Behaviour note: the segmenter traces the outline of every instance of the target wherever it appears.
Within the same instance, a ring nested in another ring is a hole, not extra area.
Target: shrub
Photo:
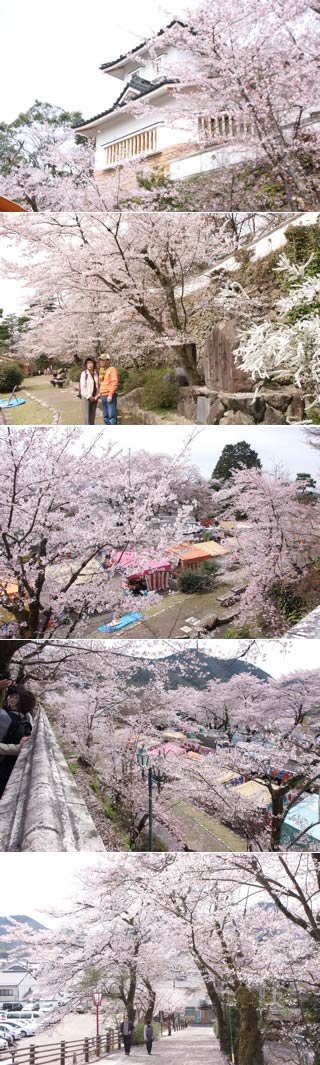
[[[144,1022],[138,1022],[135,1026],[133,1037],[133,1045],[142,1045],[144,1042]],[[159,1037],[160,1031],[160,1026],[159,1022],[152,1022],[154,1031],[154,1038],[156,1041]]]
[[[212,587],[216,570],[216,564],[213,562],[205,562],[196,570],[187,569],[181,571],[178,575],[178,589],[185,594],[202,594],[210,590]]]
[[[75,362],[69,366],[67,367],[69,380],[73,382],[79,382],[82,368],[83,367]]]
[[[168,371],[154,369],[147,372],[142,395],[142,405],[145,410],[172,410],[177,408],[179,400],[180,392],[179,385],[173,374]]]
[[[278,581],[269,586],[268,593],[269,598],[276,604],[278,611],[290,622],[294,623],[299,620],[303,612],[304,603],[302,597],[296,593],[293,584]]]
[[[12,392],[15,387],[19,387],[23,380],[23,373],[19,366],[13,362],[0,362],[0,392]]]
[[[121,368],[118,369],[119,385],[119,389],[123,394],[127,394],[135,389],[144,385],[148,371],[131,368],[133,369],[127,369]]]

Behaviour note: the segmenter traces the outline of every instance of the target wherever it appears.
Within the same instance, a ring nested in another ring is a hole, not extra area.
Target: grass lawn
[[[8,424],[15,425],[39,425],[52,424],[54,414],[36,401],[25,396],[22,388],[19,394],[26,399],[26,403],[20,406],[7,409],[3,412]],[[0,393],[0,399],[9,399],[8,394]]]

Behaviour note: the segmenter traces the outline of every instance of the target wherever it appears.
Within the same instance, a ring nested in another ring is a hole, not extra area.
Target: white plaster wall
[[[131,74],[139,71],[142,77],[152,81],[163,73],[165,77],[167,72],[181,63],[185,62],[187,58],[187,54],[173,46],[166,49],[165,53],[161,53],[161,38],[157,44],[158,57],[161,58],[161,65],[160,72],[156,69],[157,65],[154,60],[145,55],[136,55],[128,58],[126,63],[117,71],[111,71],[109,77],[111,75],[124,83],[130,80]],[[108,76],[108,71],[103,72]]]
[[[178,125],[171,115],[176,106],[175,102],[163,92],[159,97],[151,98],[146,97],[146,112],[139,114],[128,113],[119,109],[112,118],[101,120],[101,124],[96,131],[96,142],[95,165],[96,170],[101,170],[105,168],[105,161],[104,148],[118,140],[134,135],[144,130],[156,126],[158,130],[158,148],[161,150],[179,143],[191,143],[197,134],[197,130],[192,121],[184,121],[182,126]]]
[[[233,141],[232,143],[223,145],[219,148],[202,151],[179,160],[173,160],[170,164],[170,177],[173,179],[182,179],[190,176],[228,167],[244,160],[257,158],[257,147],[247,144],[243,145],[237,144]]]

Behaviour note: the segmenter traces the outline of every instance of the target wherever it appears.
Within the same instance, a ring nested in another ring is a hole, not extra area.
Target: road
[[[195,1061],[199,1065],[226,1065],[220,1053],[217,1041],[210,1028],[191,1028],[175,1033],[170,1037],[166,1037],[154,1043],[152,1051],[152,1058],[160,1065],[195,1065]],[[145,1046],[132,1047],[130,1057],[133,1065],[145,1065],[148,1059]],[[109,1065],[124,1060],[125,1056],[123,1050],[120,1053],[109,1055],[103,1060]]]

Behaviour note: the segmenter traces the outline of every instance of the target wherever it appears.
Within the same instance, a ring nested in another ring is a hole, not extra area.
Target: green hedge
[[[0,392],[12,392],[15,387],[19,387],[23,380],[23,373],[19,366],[13,362],[0,362]]]
[[[133,1045],[144,1045],[144,1022],[138,1022],[135,1026],[134,1030],[133,1039],[132,1041]],[[159,1022],[152,1022],[154,1031],[154,1040],[158,1040],[160,1035],[160,1026]]]

